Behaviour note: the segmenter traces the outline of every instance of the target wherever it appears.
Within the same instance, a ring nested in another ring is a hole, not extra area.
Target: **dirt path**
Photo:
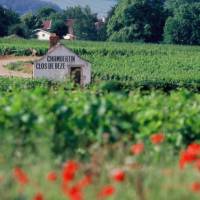
[[[10,63],[16,62],[19,61],[33,61],[38,59],[38,57],[33,57],[29,56],[23,57],[7,56],[0,56],[0,76],[12,77],[16,77],[31,78],[32,76],[32,74],[29,74],[21,72],[8,70],[9,69],[4,68],[4,66]]]

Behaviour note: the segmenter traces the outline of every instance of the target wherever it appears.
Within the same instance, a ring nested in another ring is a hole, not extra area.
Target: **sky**
[[[99,16],[106,16],[107,12],[109,11],[111,7],[115,5],[116,1],[117,0],[47,0],[45,1],[50,1],[57,4],[62,8],[64,9],[65,8],[68,6],[68,7],[78,5],[84,6],[89,5],[91,7],[92,11],[99,14]]]

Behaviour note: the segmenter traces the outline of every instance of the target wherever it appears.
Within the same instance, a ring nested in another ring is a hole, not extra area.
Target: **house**
[[[64,36],[63,37],[64,39],[69,40],[75,40],[76,39],[76,35],[75,37],[73,26],[75,21],[74,19],[67,19],[66,22],[66,24],[68,28],[68,33]]]
[[[75,40],[76,38],[74,35],[70,34],[65,34],[67,35],[63,36],[63,39],[68,40]]]
[[[36,32],[37,38],[40,40],[49,40],[50,34],[51,34],[50,31],[52,27],[52,20],[45,20],[44,22],[43,20],[42,28],[40,29],[35,30]],[[63,39],[68,40],[75,40],[76,38],[75,33],[74,35],[74,30],[73,28],[75,21],[74,19],[67,19],[65,22],[65,23],[68,28],[67,34],[63,36]],[[96,30],[99,31],[104,27],[106,21],[105,18],[100,18],[102,19],[98,19],[97,23],[96,21],[95,24]]]
[[[44,21],[43,22],[42,27],[41,29],[37,29],[36,32],[37,38],[40,40],[49,40],[49,37],[51,33],[49,31],[51,30],[52,26],[52,20],[46,20]],[[67,19],[65,23],[68,28],[68,32],[67,33],[63,38],[67,40],[72,40],[76,39],[75,35],[74,34],[73,26],[74,24],[74,20],[72,19]]]
[[[85,60],[84,60],[63,45],[58,42],[58,36],[54,35],[51,35],[50,40],[50,48],[47,54],[40,59],[34,62],[33,75],[34,78],[42,78],[50,80],[60,81],[64,81],[65,80],[70,79],[76,83],[77,84],[84,86],[90,83],[91,81],[91,64]]]
[[[43,25],[42,29],[48,31],[51,29],[52,24],[52,20],[47,20],[43,21],[42,27]]]
[[[105,18],[101,18],[103,19],[99,19],[97,20],[99,21],[95,22],[95,26],[97,31],[101,30],[104,26],[105,24]]]
[[[49,40],[51,33],[46,31],[42,29],[37,29],[35,30],[36,34],[38,40]]]

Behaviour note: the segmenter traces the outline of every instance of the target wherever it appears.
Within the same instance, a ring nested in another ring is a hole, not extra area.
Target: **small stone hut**
[[[33,75],[34,78],[42,78],[50,80],[61,81],[63,81],[67,79],[71,79],[72,80],[77,84],[84,86],[90,83],[91,81],[91,64],[88,62],[82,59],[77,55],[69,49],[67,48],[63,45],[59,43],[57,43],[57,40],[55,35],[54,35],[50,37],[50,48],[47,54],[40,59],[34,62]]]

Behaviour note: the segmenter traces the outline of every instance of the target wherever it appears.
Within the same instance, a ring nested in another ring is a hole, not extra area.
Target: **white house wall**
[[[49,40],[50,36],[51,35],[45,32],[40,31],[40,32],[37,33],[37,38],[40,40]]]
[[[89,84],[90,82],[91,84],[91,66],[89,63],[84,67],[83,68],[83,80],[85,85]]]
[[[49,53],[39,60],[34,63],[34,67],[33,74],[35,78],[45,78],[49,80],[63,81],[70,77],[70,68],[73,67],[81,67],[82,73],[82,84],[85,85],[90,83],[91,81],[91,64],[83,60],[75,54],[69,50],[64,47],[65,46],[60,45],[59,47],[55,47],[52,49],[50,49]],[[47,57],[48,59],[51,58],[47,56],[63,56],[67,57],[74,56],[75,58],[75,62],[58,62],[61,67],[65,67],[62,69],[55,69],[56,62],[53,63],[47,61]],[[44,67],[44,64],[48,66],[45,66],[45,69],[41,69],[42,64]],[[50,69],[52,64],[54,65],[53,69]]]

